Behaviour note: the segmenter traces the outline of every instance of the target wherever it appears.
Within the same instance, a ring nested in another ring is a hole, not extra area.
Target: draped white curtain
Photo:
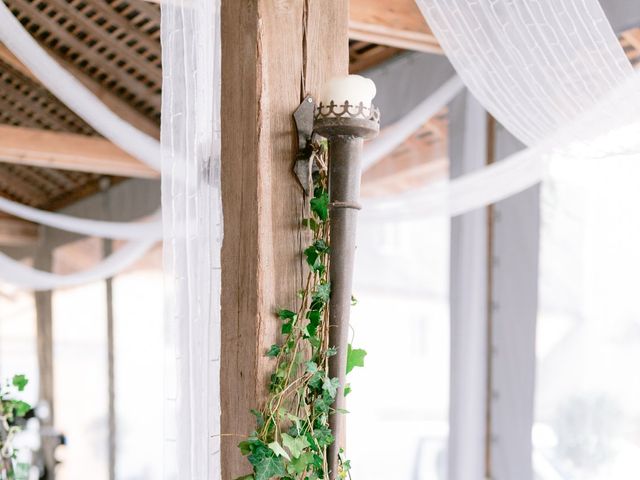
[[[219,0],[163,1],[161,33],[163,51],[162,158],[162,201],[164,240],[166,346],[165,479],[209,480],[219,478],[219,339],[220,249],[222,237],[221,206],[219,191],[219,158],[220,140],[219,97],[220,91]]]
[[[428,215],[447,208],[451,216],[458,215],[506,198],[543,180],[549,160],[554,157],[586,157],[605,158],[612,155],[639,155],[640,138],[636,133],[640,125],[637,112],[640,107],[640,76],[634,72],[597,0],[530,0],[522,1],[498,0],[487,2],[476,0],[417,0],[418,5],[463,82],[490,113],[530,148],[472,174],[408,194],[401,199],[385,199],[371,203],[363,213],[363,220],[384,220],[405,216]]]
[[[373,206],[368,215],[379,220],[398,218],[398,213],[413,216],[429,213],[435,209],[448,208],[451,214],[465,213],[523,190],[544,178],[547,161],[571,162],[579,169],[579,160],[594,159],[607,169],[607,160],[620,155],[640,157],[640,139],[637,134],[640,127],[640,77],[635,74],[597,0],[492,0],[416,0],[451,62],[468,88],[486,109],[529,148],[480,171],[438,186],[407,194],[402,199]],[[524,443],[503,438],[501,443],[492,444],[492,474],[497,478],[510,478],[512,457],[505,461],[508,452],[530,452],[530,438]],[[532,417],[531,406],[502,402],[499,417],[517,421]],[[479,444],[469,450],[451,449],[450,465],[464,464],[466,458],[478,458],[485,448]],[[468,398],[463,389],[452,388],[452,418],[459,416]],[[480,465],[471,473],[449,472],[452,480],[483,479],[484,466]],[[506,397],[518,389],[517,378],[534,374],[529,370],[513,377],[514,382],[501,386]],[[483,372],[484,365],[467,365],[466,378],[478,378]],[[471,423],[484,422],[484,412],[478,411],[476,420],[466,419]],[[461,438],[450,438],[451,446],[457,445]],[[472,277],[477,273],[471,265],[467,275]],[[525,472],[517,478],[530,478],[531,472]],[[528,467],[521,464],[520,471]]]

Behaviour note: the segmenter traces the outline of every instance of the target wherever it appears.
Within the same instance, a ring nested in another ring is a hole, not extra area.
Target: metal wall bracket
[[[293,170],[305,193],[309,196],[312,182],[311,176],[313,169],[312,160],[313,154],[312,143],[314,123],[314,117],[315,101],[311,96],[307,96],[296,110],[293,115],[297,130],[298,138],[298,151]]]

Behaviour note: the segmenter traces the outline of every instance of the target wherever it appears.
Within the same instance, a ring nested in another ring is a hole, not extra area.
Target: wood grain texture
[[[296,306],[296,292],[302,285],[303,266],[301,250],[304,238],[299,226],[304,202],[301,190],[292,172],[297,142],[292,114],[307,93],[317,94],[320,86],[328,77],[348,73],[348,0],[252,0],[248,1],[222,0],[222,194],[225,232],[222,253],[222,277],[221,428],[223,434],[247,435],[255,428],[255,418],[248,412],[266,399],[268,379],[273,363],[264,356],[266,349],[277,339],[279,326],[273,313],[279,306]],[[238,437],[222,437],[222,479],[229,480],[250,472],[249,464],[237,449]]]
[[[159,173],[128,154],[107,140],[102,138],[68,133],[55,132],[30,128],[0,125],[0,162],[7,163],[104,174],[126,177],[157,178]]]
[[[395,0],[391,2],[387,0],[350,0],[351,9],[349,26],[351,39],[364,41],[406,49],[434,53],[443,53],[437,40],[431,31],[414,0]]]
[[[34,223],[2,214],[0,217],[0,246],[32,246],[37,244],[39,240],[39,233],[38,226]]]

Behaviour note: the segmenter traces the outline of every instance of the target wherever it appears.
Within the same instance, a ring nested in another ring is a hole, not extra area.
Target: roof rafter
[[[75,134],[54,132],[29,128],[0,125],[0,162],[16,164],[128,177],[156,178],[158,173],[120,149],[110,142],[101,138]]]

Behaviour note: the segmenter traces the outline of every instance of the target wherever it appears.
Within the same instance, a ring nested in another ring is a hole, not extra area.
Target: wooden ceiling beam
[[[404,49],[431,53],[442,54],[443,52],[437,40],[429,28],[414,0],[395,0],[391,2],[387,0],[350,0],[349,39],[362,41]],[[143,0],[148,2],[160,4],[162,0]]]
[[[159,173],[145,165],[105,139],[75,134],[61,133],[29,128],[0,125],[0,162],[50,168],[94,173],[126,177],[157,178]]]
[[[363,173],[362,184],[362,196],[370,197],[394,194],[424,186],[430,183],[448,177],[448,157],[447,146],[448,126],[444,111],[431,119],[401,145],[383,159],[373,165]]]
[[[0,246],[6,247],[23,246],[29,246],[37,244],[39,240],[39,232],[38,225],[21,219],[2,215],[0,218]]]
[[[405,49],[439,54],[443,53],[436,38],[428,26],[414,0],[395,0],[391,2],[387,0],[350,0],[350,19],[349,26],[351,39],[363,41]]]

